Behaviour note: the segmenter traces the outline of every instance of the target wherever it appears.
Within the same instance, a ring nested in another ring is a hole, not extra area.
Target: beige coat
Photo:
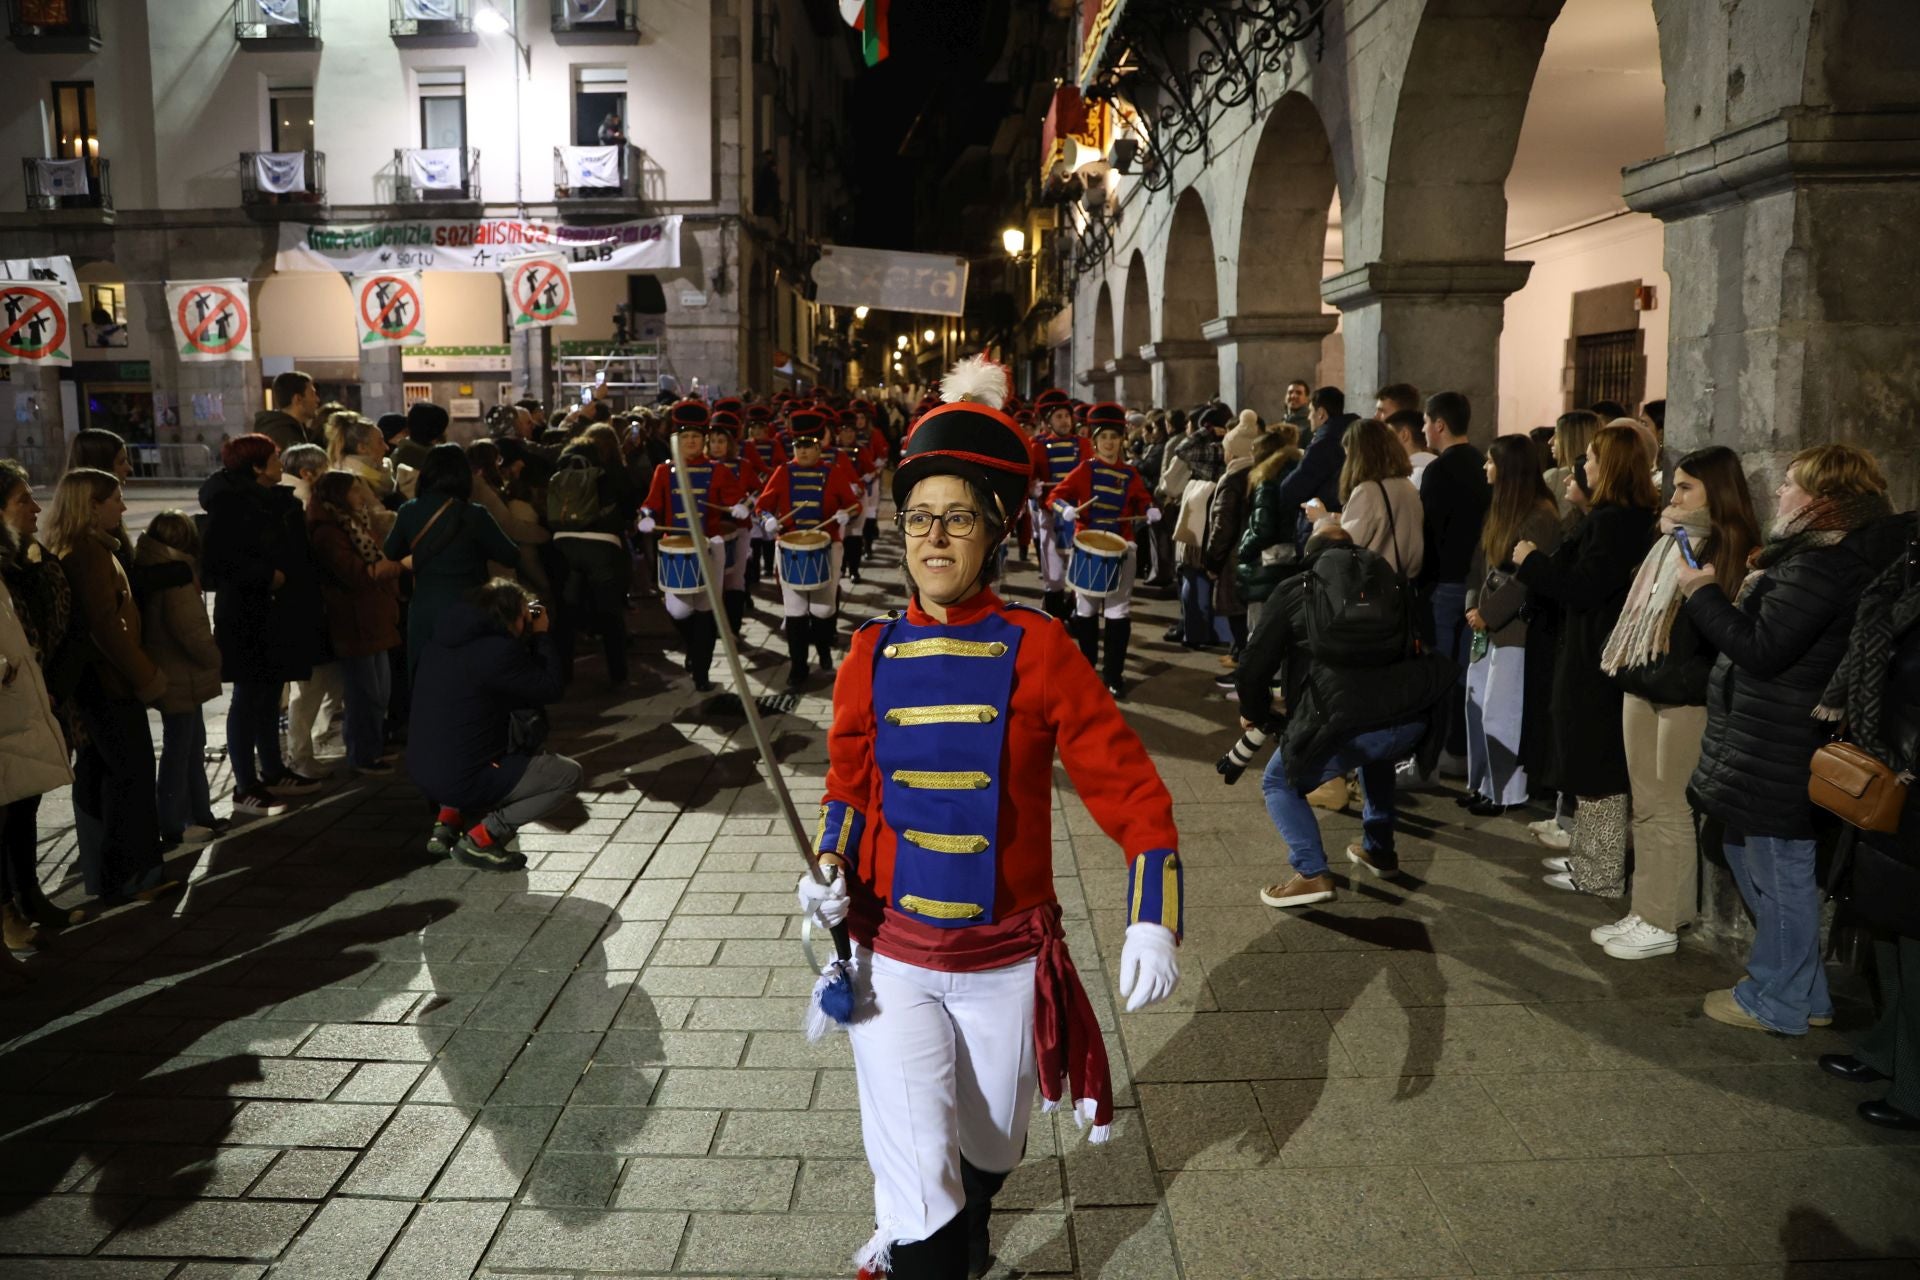
[[[205,601],[196,576],[194,583],[152,592],[143,607],[143,643],[148,655],[166,676],[167,688],[157,705],[164,714],[191,711],[219,696],[221,689],[221,654],[214,639]],[[138,564],[192,563],[191,556],[149,538],[142,538],[135,557]]]
[[[490,514],[505,533],[520,546],[520,554],[517,564],[510,566],[492,562],[488,570],[493,575],[518,579],[525,586],[544,591],[547,587],[545,575],[540,566],[537,546],[550,540],[551,536],[529,504],[518,500],[509,503],[488,483],[476,476],[472,499]]]
[[[1379,554],[1410,580],[1418,576],[1424,561],[1424,514],[1420,493],[1407,477],[1394,477],[1381,482],[1370,481],[1357,486],[1347,498],[1338,521],[1354,542]]]
[[[8,592],[0,586],[0,805],[55,790],[72,782],[65,740],[53,713],[42,673]]]

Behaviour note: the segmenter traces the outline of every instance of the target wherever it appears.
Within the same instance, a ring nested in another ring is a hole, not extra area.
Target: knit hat
[[[1215,403],[1206,408],[1201,415],[1201,426],[1218,430],[1228,428],[1234,421],[1234,414],[1225,404]]]
[[[407,418],[399,413],[387,413],[380,416],[377,423],[378,427],[387,443],[391,444],[395,437],[407,428]]]
[[[915,485],[933,475],[956,475],[993,495],[1000,505],[999,522],[1010,528],[1024,500],[1031,477],[1032,459],[1025,434],[1001,408],[1010,387],[1006,369],[982,357],[973,357],[957,363],[942,382],[941,397],[945,403],[920,417],[907,437],[892,482],[892,495],[897,506],[904,507]]]

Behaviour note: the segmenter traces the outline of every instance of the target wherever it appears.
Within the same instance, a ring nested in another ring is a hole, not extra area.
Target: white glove
[[[853,514],[851,510],[843,509],[834,514],[834,520],[843,528],[849,524]]]
[[[726,539],[720,536],[713,536],[708,539],[708,545],[710,549],[715,552],[721,551],[725,547]]]
[[[1128,997],[1125,1010],[1131,1012],[1166,999],[1174,991],[1179,977],[1175,939],[1171,930],[1160,924],[1140,922],[1128,926],[1121,959],[1119,991],[1122,997]]]
[[[1060,519],[1071,523],[1076,520],[1078,513],[1077,507],[1071,504],[1063,502],[1056,505],[1056,511]]]
[[[643,515],[640,520],[637,527],[639,532],[644,534],[654,532],[657,526],[655,521],[651,515]]]
[[[821,871],[829,877],[827,885],[818,884],[810,873],[802,874],[797,885],[797,896],[803,914],[829,929],[836,927],[845,921],[850,907],[849,895],[845,879],[837,867],[823,866]]]
[[[772,514],[767,514],[762,521],[762,528],[769,537],[778,537],[780,530],[780,520]]]
[[[737,520],[746,520],[749,516],[750,510],[745,502],[735,504],[729,510],[730,517]]]
[[[1153,524],[1158,523],[1162,517],[1162,513],[1159,507],[1150,507],[1145,514],[1146,523]]]

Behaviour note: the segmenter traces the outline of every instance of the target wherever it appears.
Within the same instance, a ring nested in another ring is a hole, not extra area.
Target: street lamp
[[[1026,234],[1021,228],[1009,227],[1002,232],[1001,240],[1006,253],[1011,257],[1017,258],[1024,252],[1026,241]]]
[[[926,343],[931,344],[938,340],[938,333],[932,328],[927,328],[922,335],[923,339]]]
[[[863,321],[868,317],[870,308],[865,305],[858,305],[854,310],[854,316],[856,320]]]
[[[474,13],[473,24],[476,30],[484,34],[493,35],[506,34],[512,27],[506,16],[490,4],[484,4]]]
[[[906,334],[900,334],[896,340],[896,348],[900,350],[905,350],[909,344],[910,339]]]

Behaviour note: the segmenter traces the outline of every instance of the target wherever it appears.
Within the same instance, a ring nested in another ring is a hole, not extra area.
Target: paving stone
[[[526,1178],[523,1203],[547,1207],[603,1208],[608,1206],[626,1163],[622,1157],[599,1154],[549,1151],[541,1155]]]
[[[485,1261],[492,1267],[509,1269],[554,1268],[603,1271],[660,1272],[671,1269],[689,1215],[682,1213],[655,1213],[519,1208],[512,1210],[496,1236]]]
[[[174,1275],[175,1261],[88,1258],[74,1259],[40,1259],[8,1258],[6,1265],[7,1280],[165,1280]],[[254,1267],[250,1273],[237,1270],[232,1280],[249,1280],[260,1275],[263,1269]]]
[[[757,1031],[752,1034],[744,1065],[754,1068],[800,1068],[804,1067],[851,1068],[852,1058],[849,1037],[837,1034],[826,1036],[816,1041],[809,1041],[801,1031]]]
[[[539,1025],[542,1032],[569,1031],[604,1031],[609,1027],[627,996],[635,975],[633,971],[604,970],[579,972],[572,975]]]
[[[1191,1280],[1242,1280],[1246,1277],[1315,1277],[1369,1275],[1438,1276],[1467,1274],[1467,1261],[1451,1239],[1447,1225],[1412,1170],[1386,1169],[1289,1171],[1270,1166],[1228,1171],[1188,1171],[1172,1181],[1166,1196],[1184,1273]],[[1527,1222],[1514,1213],[1514,1230],[1528,1230]]]
[[[188,1262],[174,1274],[173,1280],[259,1280],[267,1274],[268,1267],[254,1264],[210,1262]]]
[[[804,1013],[804,1005],[793,997],[780,997],[743,998],[702,997],[696,1000],[687,1024],[690,1030],[790,1030]]]
[[[408,1063],[366,1063],[354,1069],[351,1076],[332,1096],[331,1100],[338,1102],[393,1103],[401,1102],[426,1070],[421,1065]]]
[[[1164,1169],[1240,1169],[1264,1166],[1277,1159],[1277,1152],[1250,1084],[1241,1080],[1186,1084],[1140,1084],[1136,1089],[1157,1164]]]
[[[469,1275],[475,1270],[508,1206],[502,1203],[443,1202],[422,1204],[375,1274],[377,1280],[428,1280]]]
[[[765,992],[770,974],[765,968],[692,967],[679,968],[651,966],[640,975],[639,986],[653,996],[696,996],[759,997]]]
[[[996,1264],[990,1275],[997,1280],[1009,1276],[1071,1272],[1073,1264],[1066,1215],[1058,1213],[1035,1213],[1003,1214],[995,1212],[990,1224],[990,1236]]]
[[[339,1058],[343,1059],[429,1062],[453,1034],[453,1029],[413,1025],[395,1026],[351,1024],[328,1024],[320,1027],[300,1047],[299,1056],[310,1058]]]
[[[720,1120],[719,1111],[653,1111],[644,1108],[570,1106],[561,1115],[547,1143],[552,1150],[627,1155],[699,1155],[707,1153]]]
[[[318,1212],[275,1270],[316,1280],[362,1280],[371,1274],[413,1210],[411,1203],[341,1198],[330,1200]]]
[[[449,1040],[444,1048],[434,1059],[410,1095],[410,1101],[475,1106],[490,1096],[526,1042],[524,1033],[463,1027]]]
[[[81,1255],[90,1253],[132,1214],[141,1201],[134,1197],[108,1197],[85,1195],[56,1195],[37,1198],[0,1197],[0,1254],[44,1254]]]
[[[464,1136],[474,1116],[471,1112],[450,1106],[408,1105],[399,1108],[349,1176],[341,1191],[347,1195],[417,1197],[424,1195],[443,1165]]]
[[[1116,1110],[1109,1141],[1097,1145],[1087,1141],[1085,1133],[1069,1131],[1062,1161],[1075,1209],[1096,1205],[1153,1205],[1163,1198],[1149,1152],[1142,1114],[1138,1109]]]
[[[710,965],[718,952],[721,940],[709,939],[666,939],[657,944],[652,957],[652,965],[678,967]]]
[[[489,1101],[496,1105],[559,1105],[566,1102],[596,1051],[601,1037],[598,1032],[553,1032],[541,1031],[530,1038]]]
[[[1758,1259],[1812,1259],[1858,1257],[1914,1257],[1920,1244],[1920,1148],[1861,1147],[1818,1151],[1788,1151],[1672,1157],[1671,1164]]]
[[[1158,1015],[1140,1014],[1129,1018],[1121,1029],[1135,1081],[1185,1081],[1308,1078],[1353,1074],[1325,1016],[1317,1011],[1274,1012],[1255,1011]]]
[[[80,1191],[112,1195],[143,1194],[174,1198],[188,1192],[203,1198],[228,1198],[242,1196],[274,1160],[276,1152],[266,1148],[138,1143],[121,1147],[103,1161],[100,1169],[77,1187]]]
[[[795,1159],[636,1158],[629,1159],[614,1199],[615,1207],[631,1209],[676,1209],[740,1212],[784,1213],[789,1206],[800,1163]]]
[[[1291,1167],[1309,1167],[1521,1160],[1543,1153],[1529,1147],[1477,1079],[1468,1077],[1415,1077],[1399,1080],[1382,1078],[1315,1081],[1260,1081],[1253,1088],[1282,1164]],[[1563,1092],[1558,1103],[1565,1110],[1570,1099],[1581,1095]]]
[[[310,1204],[250,1201],[149,1202],[142,1210],[139,1223],[122,1229],[100,1249],[103,1254],[198,1258],[271,1259],[279,1255],[314,1211]]]
[[[870,1213],[812,1214],[808,1216],[720,1214],[694,1212],[681,1265],[687,1270],[739,1274],[780,1271],[826,1275],[845,1274],[854,1253],[874,1232]]]
[[[432,1192],[439,1198],[508,1198],[514,1195],[539,1154],[560,1112],[552,1107],[489,1107],[481,1111],[460,1149],[447,1164]]]
[[[330,1103],[274,1102],[248,1102],[235,1117],[228,1137],[235,1143],[270,1146],[345,1147],[365,1147],[394,1110],[392,1106]]]
[[[565,1101],[578,1106],[643,1106],[652,1101],[662,1072],[659,1068],[648,1068],[625,1064],[595,1062],[579,1079]]]
[[[514,969],[509,971],[481,1000],[465,1024],[474,1028],[531,1031],[539,1024],[567,980],[565,974],[543,971]]]
[[[655,1107],[734,1108],[764,1110],[805,1110],[813,1096],[815,1073],[811,1071],[750,1070],[746,1069],[720,1070],[676,1067],[668,1069],[652,1100]]]
[[[1706,1072],[1641,1070],[1505,1075],[1486,1078],[1481,1084],[1536,1157],[1547,1159],[1757,1150],[1773,1145],[1759,1116]]]
[[[281,1154],[268,1173],[255,1184],[250,1193],[253,1198],[284,1200],[317,1200],[326,1198],[356,1156],[352,1151],[321,1149],[296,1149]]]
[[[213,1071],[174,1079],[174,1091],[183,1096],[224,1096],[316,1101],[326,1099],[354,1070],[353,1063],[281,1058],[259,1058],[249,1065],[249,1071],[258,1074],[250,1078],[228,1079]]]
[[[1165,1207],[1088,1208],[1076,1205],[1072,1220],[1078,1274],[1100,1280],[1163,1280],[1178,1274],[1171,1223]]]
[[[712,1147],[715,1155],[793,1156],[807,1158],[852,1158],[864,1155],[858,1126],[842,1114],[830,1113],[730,1111]]]

